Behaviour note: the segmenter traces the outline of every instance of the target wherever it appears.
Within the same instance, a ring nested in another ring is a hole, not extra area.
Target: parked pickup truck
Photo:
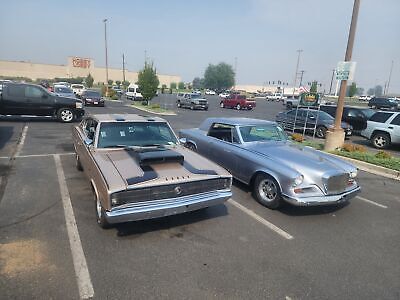
[[[245,95],[233,94],[230,95],[230,96],[226,98],[221,100],[220,105],[221,108],[234,108],[238,110],[245,109],[251,110],[252,109],[256,107],[256,102],[252,100],[248,100]]]
[[[53,116],[62,122],[71,122],[80,118],[84,115],[84,111],[82,101],[76,98],[64,97],[58,95],[50,92],[41,86],[32,84],[16,83],[8,83],[3,86],[2,93],[0,97],[0,115],[22,115],[45,116]]]
[[[271,95],[269,95],[265,98],[269,101],[280,101],[286,99],[286,97],[284,97],[282,93],[275,93]]]
[[[208,110],[208,104],[209,106],[207,99],[206,99],[200,95],[195,93],[185,93],[181,96],[178,94],[176,103],[178,108],[189,108],[192,110],[199,109]]]

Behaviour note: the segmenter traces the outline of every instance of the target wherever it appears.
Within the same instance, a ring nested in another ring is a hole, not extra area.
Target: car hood
[[[337,173],[342,173],[346,171],[346,163],[315,150],[309,147],[300,146],[288,141],[286,142],[260,142],[250,143],[244,146],[247,149],[261,155],[264,155],[277,162],[294,169],[304,175],[310,172],[321,175],[327,172],[337,171]]]
[[[140,166],[134,150],[116,149],[99,149],[94,152],[94,158],[102,173],[111,191],[118,191],[133,188],[169,184],[208,179],[223,176],[231,176],[226,170],[205,158],[194,152],[189,150],[179,145],[170,149],[173,153],[184,156],[183,163],[176,161],[157,163],[150,163],[145,166]]]
[[[60,103],[65,103],[72,104],[77,102],[81,102],[82,104],[82,101],[78,99],[74,96],[75,97],[68,97],[57,95],[56,96],[56,101]]]

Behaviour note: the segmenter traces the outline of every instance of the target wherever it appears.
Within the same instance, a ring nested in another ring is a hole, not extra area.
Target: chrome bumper
[[[310,206],[329,205],[336,204],[347,201],[353,198],[360,192],[361,188],[359,186],[354,189],[337,195],[318,196],[310,197],[293,197],[285,195],[282,195],[283,199],[293,205],[298,206]]]
[[[166,199],[128,204],[114,208],[110,211],[106,211],[106,218],[109,223],[117,223],[142,220],[157,218],[183,213],[200,209],[220,204],[228,200],[232,196],[232,192],[229,190],[221,190],[201,194],[186,196],[178,198]]]

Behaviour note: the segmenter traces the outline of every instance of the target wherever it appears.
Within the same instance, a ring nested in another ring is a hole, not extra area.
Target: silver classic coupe
[[[251,186],[255,197],[260,203],[269,208],[276,209],[285,201],[298,206],[304,206],[334,204],[349,200],[361,190],[355,179],[357,175],[357,168],[350,164],[329,154],[296,144],[289,140],[282,128],[274,122],[256,119],[240,118],[209,118],[204,121],[199,128],[181,130],[179,134],[181,143],[219,164],[225,168],[238,180]]]

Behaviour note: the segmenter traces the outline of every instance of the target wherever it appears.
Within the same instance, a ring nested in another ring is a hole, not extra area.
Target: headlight
[[[231,188],[232,182],[232,178],[228,178],[224,180],[224,188],[226,189]]]
[[[80,102],[76,102],[76,108],[80,109],[81,108],[83,107],[83,104]]]
[[[349,174],[349,176],[352,180],[353,179],[357,176],[358,172],[357,170],[353,170],[355,171],[351,171]]]
[[[303,182],[304,178],[304,177],[305,176],[301,175],[297,177],[296,177],[293,184],[293,187],[295,187],[299,185]]]
[[[116,194],[112,194],[111,197],[111,202],[112,206],[115,206],[119,204],[119,200]]]

